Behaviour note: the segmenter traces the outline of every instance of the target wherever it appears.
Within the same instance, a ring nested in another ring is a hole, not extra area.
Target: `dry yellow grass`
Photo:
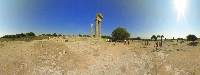
[[[148,46],[144,46],[142,41],[134,41],[129,45],[124,45],[121,43],[116,43],[116,44],[103,41],[98,41],[93,39],[85,38],[84,39],[78,38],[78,40],[72,38],[68,38],[69,42],[53,40],[35,40],[30,42],[16,41],[0,42],[0,75],[200,75],[200,45],[193,47],[187,45],[188,41],[182,44],[175,42],[164,42],[164,46],[160,48],[159,47],[160,51],[154,51],[154,45],[153,47],[154,42],[149,42],[152,44]]]

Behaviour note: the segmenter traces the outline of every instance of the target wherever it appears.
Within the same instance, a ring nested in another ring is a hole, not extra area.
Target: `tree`
[[[187,36],[187,40],[189,41],[193,41],[189,44],[190,45],[194,46],[198,44],[194,42],[194,40],[195,42],[198,38],[194,35],[191,34]]]
[[[58,34],[57,36],[62,36],[62,34]]]
[[[35,33],[31,32],[24,34],[28,37],[36,36]]]
[[[160,35],[157,35],[157,39],[161,37]]]
[[[47,34],[44,36],[53,36],[51,34]]]
[[[104,35],[100,37],[107,39],[111,39],[111,37],[106,35]]]
[[[189,41],[193,41],[193,42],[197,40],[198,39],[195,35],[191,35],[191,34],[187,36],[187,40]]]
[[[84,36],[80,34],[77,36],[82,37]]]
[[[112,34],[111,34],[114,41],[115,41],[122,40],[120,41],[128,39],[130,36],[130,34],[125,28],[120,27],[116,28],[115,30],[113,30]]]
[[[53,33],[52,36],[56,37],[58,35],[55,33]]]
[[[187,40],[190,41],[194,42],[195,41],[198,39],[195,35],[191,35],[191,34],[187,36]]]
[[[151,38],[151,40],[157,41],[157,38],[154,34]]]
[[[141,37],[136,37],[136,40],[141,40]]]
[[[19,34],[17,34],[16,33],[15,38],[19,38],[27,36],[23,33]]]

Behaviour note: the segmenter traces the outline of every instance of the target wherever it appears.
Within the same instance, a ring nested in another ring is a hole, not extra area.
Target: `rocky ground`
[[[134,41],[129,44],[131,45],[125,45],[122,43],[112,43],[103,41],[99,41],[92,39],[86,39],[82,40],[67,41],[49,40],[39,40],[31,41],[27,42],[19,41],[0,42],[0,75],[200,75],[200,45],[196,46],[188,46],[187,44],[188,42],[183,43],[179,43],[170,41],[164,41],[164,46],[159,48],[155,51],[154,42],[152,41],[149,46],[145,46],[142,41]]]

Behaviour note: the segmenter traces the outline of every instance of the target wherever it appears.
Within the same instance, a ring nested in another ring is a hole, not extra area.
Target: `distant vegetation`
[[[60,36],[64,36],[61,34],[54,33],[52,34],[42,34],[38,36],[46,36],[50,37],[51,36],[55,37]]]
[[[63,35],[55,33],[51,34],[42,34],[38,36],[36,36],[36,34],[32,32],[27,32],[29,33],[24,33],[12,35],[6,35],[2,37],[1,37],[0,41],[26,41],[39,40],[46,39],[50,37],[54,37],[63,36]]]
[[[30,37],[35,37],[36,36],[35,33],[31,32],[27,33],[23,33],[14,35],[6,35],[1,38],[17,38]]]
[[[120,27],[116,28],[114,31],[113,29],[112,36],[113,41],[118,41],[127,40],[130,36],[130,34],[125,28]]]
[[[37,37],[36,38],[36,34],[32,32],[27,32],[29,33],[24,33],[12,35],[6,35],[2,37],[1,37],[0,41],[30,41],[40,39],[42,39]]]
[[[129,40],[142,40],[142,38],[141,37],[138,37],[134,38],[129,38]]]
[[[46,39],[50,37],[58,37],[63,36],[65,35],[55,33],[51,34],[42,34],[37,36],[36,34],[32,32],[27,32],[29,33],[24,33],[12,35],[6,35],[0,38],[0,41],[26,41],[39,40]],[[109,39],[113,41],[117,41],[132,40],[142,40],[141,37],[132,38],[128,38],[130,37],[130,34],[125,28],[119,27],[115,29],[114,29],[111,35],[112,36],[108,36],[106,35],[100,36],[104,39]],[[187,39],[187,41],[191,41],[188,45],[192,46],[196,46],[198,45],[198,41],[195,41],[199,39],[194,35],[191,34],[186,37]],[[162,47],[162,44],[164,36],[162,35],[153,35],[151,38],[151,40],[159,42],[158,41],[159,38],[160,40],[160,44]],[[84,35],[80,34],[77,36],[82,37],[91,37],[88,35]],[[182,40],[182,41],[185,39],[181,38],[177,38],[177,43],[178,41],[178,40]],[[172,40],[175,38],[173,37],[174,38],[170,40]],[[166,41],[166,38],[165,39]]]
[[[152,35],[151,40],[156,41],[156,47],[160,46],[161,48],[163,44],[163,41],[164,35],[159,35],[155,36],[157,35]],[[158,41],[160,38],[160,42]],[[165,39],[166,41],[166,38]]]
[[[151,38],[151,40],[157,41],[157,36],[153,35]]]
[[[90,35],[80,34],[77,36],[82,37],[90,37]]]
[[[100,37],[103,37],[101,38],[108,39],[113,39],[111,38],[113,37],[104,35]]]

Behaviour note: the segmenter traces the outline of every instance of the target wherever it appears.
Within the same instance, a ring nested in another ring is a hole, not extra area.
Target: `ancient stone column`
[[[91,24],[90,29],[90,37],[93,37],[94,33],[94,26],[95,25]]]
[[[101,13],[97,13],[95,21],[96,25],[95,26],[95,38],[100,38],[101,36],[101,24],[103,17]]]

